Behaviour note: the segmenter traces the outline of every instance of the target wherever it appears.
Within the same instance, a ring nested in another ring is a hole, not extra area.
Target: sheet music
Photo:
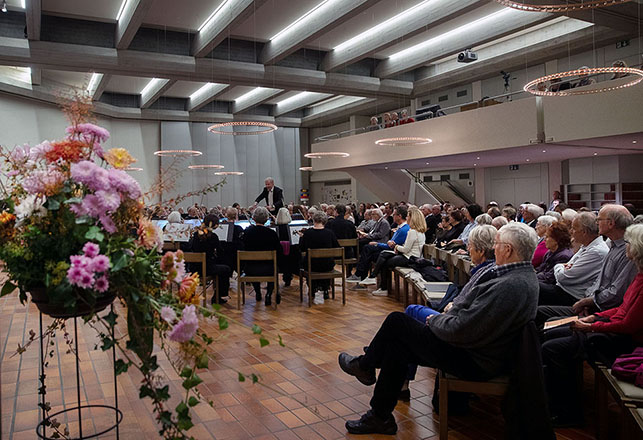
[[[222,241],[226,242],[228,238],[228,229],[230,225],[226,223],[220,223],[213,231],[214,234],[218,237],[220,241]]]
[[[293,245],[297,245],[299,244],[300,236],[296,232],[301,231],[309,228],[311,226],[305,225],[289,225],[289,229],[291,241],[292,246]]]

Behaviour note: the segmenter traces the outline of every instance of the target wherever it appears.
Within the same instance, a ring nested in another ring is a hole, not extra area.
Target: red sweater
[[[623,303],[618,307],[597,313],[596,316],[609,319],[609,322],[594,322],[591,326],[592,331],[607,332],[632,335],[633,341],[639,343],[643,343],[643,274],[638,273],[624,295]]]

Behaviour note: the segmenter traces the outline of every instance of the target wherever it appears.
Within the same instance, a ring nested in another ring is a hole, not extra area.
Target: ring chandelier
[[[271,133],[278,128],[275,124],[265,122],[251,121],[232,121],[228,122],[217,123],[207,128],[212,134],[232,135],[255,135]],[[238,132],[234,131],[234,127],[258,127],[258,129],[249,131],[240,131]],[[226,127],[232,127],[232,131],[222,130]]]
[[[561,13],[582,10],[586,10],[612,6],[629,2],[631,0],[592,0],[582,1],[579,3],[573,3],[541,4],[531,4],[508,0],[494,0],[504,6],[522,11],[531,12]]]
[[[300,171],[313,171],[313,170],[312,166],[304,166],[299,168]]]
[[[308,153],[304,155],[304,157],[312,159],[316,159],[334,157],[339,157],[343,158],[351,156],[349,155],[351,154],[344,152],[315,152],[313,153]]]
[[[417,137],[396,137],[394,138],[389,138],[379,139],[375,141],[375,144],[382,146],[412,146],[429,144],[433,141],[429,138]]]
[[[221,172],[216,172],[213,174],[217,175],[221,175],[225,176],[226,175],[239,176],[244,174],[243,172],[237,171],[219,171]]]
[[[643,81],[643,70],[626,67],[603,67],[599,68],[594,68],[580,69],[543,76],[527,83],[523,88],[523,90],[532,94],[542,96],[568,96],[593,94],[612,91],[633,86]],[[556,92],[548,91],[540,91],[536,89],[538,84],[556,79],[588,75],[605,74],[609,73],[613,74],[618,73],[636,75],[633,79],[626,83],[618,85],[607,85],[600,88],[584,90],[576,89],[570,89]]]
[[[124,168],[124,171],[143,171],[143,168],[139,167],[128,167]]]
[[[201,165],[192,165],[188,166],[188,168],[193,170],[204,169],[223,169],[224,167],[223,165],[219,165],[211,164],[213,165],[207,164],[203,164]]]
[[[172,150],[163,150],[155,151],[153,154],[157,156],[164,157],[192,156],[201,156],[203,153],[199,151],[193,150],[177,149]]]

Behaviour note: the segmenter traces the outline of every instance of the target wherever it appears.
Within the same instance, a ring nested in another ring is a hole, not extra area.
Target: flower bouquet
[[[218,318],[220,330],[228,327],[227,318],[217,310],[200,307],[199,274],[187,274],[181,251],[161,255],[162,235],[159,229],[144,216],[143,195],[138,183],[123,170],[135,161],[126,149],[116,148],[104,151],[102,145],[109,136],[108,131],[87,121],[74,112],[64,140],[2,150],[5,194],[0,206],[0,256],[9,279],[0,290],[1,297],[18,289],[21,302],[25,303],[29,295],[42,312],[56,318],[41,337],[51,338],[56,330],[64,327],[64,317],[80,316],[99,332],[103,350],[119,347],[122,356],[114,365],[117,375],[135,367],[143,374],[139,396],[151,399],[161,435],[165,438],[190,438],[185,432],[191,428],[190,408],[200,402],[198,368],[207,368],[210,357],[208,347],[214,340],[199,329],[199,318]],[[168,409],[169,388],[164,379],[157,375],[158,363],[153,351],[155,336],[181,378],[186,391],[175,410]],[[113,329],[120,317],[113,310],[101,316],[97,314],[116,299],[124,306],[128,334],[120,339],[114,336]],[[257,326],[252,328],[263,346],[268,343]],[[31,331],[29,342],[17,350],[21,354],[37,337]],[[170,356],[169,344],[179,347],[180,356]],[[63,437],[65,433],[54,420],[52,427]],[[50,410],[49,403],[42,403],[41,408]],[[44,372],[41,379],[44,394]]]

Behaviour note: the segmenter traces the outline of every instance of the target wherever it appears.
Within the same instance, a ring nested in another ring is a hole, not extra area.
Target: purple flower
[[[86,272],[81,268],[72,264],[72,267],[68,270],[67,274],[67,278],[70,284],[73,285],[78,285],[79,281],[80,282],[82,275]]]
[[[93,258],[97,256],[100,252],[100,249],[98,245],[92,242],[88,242],[84,245],[83,250],[83,252],[85,256],[89,258]]]
[[[116,211],[120,205],[121,201],[121,197],[118,193],[100,190],[95,193],[96,197],[100,198],[102,204],[105,211]]]
[[[111,169],[108,171],[109,177],[109,181],[113,188],[114,188],[120,192],[128,195],[130,198],[135,199],[141,196],[141,190],[139,185],[137,181],[125,172],[121,170],[115,169]]]
[[[17,146],[10,152],[9,156],[12,162],[18,162],[16,163],[25,162],[30,158],[30,153],[31,147],[26,144],[23,146]]]
[[[98,218],[106,231],[111,234],[116,233],[117,229],[112,219],[107,215],[102,215]]]
[[[87,138],[93,137],[102,142],[108,139],[110,135],[106,129],[90,123],[83,123],[75,126],[71,126],[67,127],[66,132],[71,135],[76,134],[81,134]]]
[[[96,280],[94,287],[95,290],[102,293],[107,291],[109,287],[109,283],[106,275],[102,276]]]
[[[78,284],[79,287],[87,289],[92,287],[94,285],[95,279],[94,281],[94,277],[91,273],[84,271],[80,277]]]
[[[182,314],[181,319],[169,333],[169,339],[176,342],[189,342],[194,336],[198,328],[198,321],[194,304],[184,307]]]
[[[70,256],[70,261],[73,267],[78,267],[82,269],[84,269],[88,268],[91,264],[92,260],[88,257],[83,255],[72,255],[74,256]]]
[[[73,180],[86,185],[91,189],[95,191],[104,190],[110,190],[110,185],[107,170],[90,161],[81,161],[71,165],[71,175]]]
[[[89,266],[92,271],[96,272],[106,272],[110,266],[110,262],[108,257],[104,255],[98,255],[93,258]]]
[[[37,160],[44,159],[46,153],[52,150],[53,147],[49,141],[45,141],[40,144],[35,146],[30,149],[30,156],[32,160]]]
[[[164,306],[161,310],[161,315],[162,319],[166,321],[167,323],[171,324],[176,320],[177,316],[175,312],[172,308],[168,306]]]

